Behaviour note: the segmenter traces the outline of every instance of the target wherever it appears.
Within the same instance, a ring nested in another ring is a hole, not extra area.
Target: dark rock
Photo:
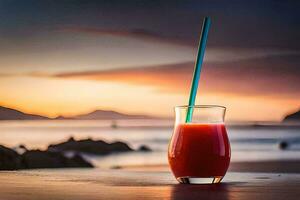
[[[59,152],[54,152],[35,150],[26,151],[21,155],[12,149],[0,145],[0,170],[13,170],[24,169],[47,168],[63,168],[86,167],[93,167],[93,165],[88,162],[81,156],[78,153],[71,157],[66,157],[63,153]]]
[[[110,169],[122,169],[122,167],[118,165],[117,165],[110,167]]]
[[[117,122],[116,121],[112,121],[111,126],[111,128],[115,129],[118,128]]]
[[[286,116],[283,120],[283,122],[300,122],[300,110],[294,113],[292,113]]]
[[[133,151],[126,143],[120,142],[108,143],[104,141],[100,140],[94,140],[90,139],[80,140],[77,141],[73,139],[69,139],[68,141],[53,145],[50,145],[48,148],[49,151],[64,151],[62,152],[71,151],[85,153],[101,155],[106,155],[111,153],[124,152]]]
[[[74,141],[75,141],[74,137],[70,137],[68,140],[69,142]]]
[[[75,154],[75,155],[67,160],[67,165],[70,167],[75,167],[79,168],[83,167],[88,168],[93,168],[94,166],[83,158],[80,154]]]
[[[21,155],[22,164],[22,168],[25,169],[47,168],[63,168],[84,167],[94,167],[90,163],[84,160],[80,155],[76,155],[73,157],[69,158],[63,155],[62,153],[58,152],[43,151],[37,150],[30,150]]]
[[[138,151],[148,152],[152,151],[151,148],[145,145],[141,145],[138,149]]]
[[[132,151],[134,150],[130,148],[126,143],[122,142],[121,142],[117,141],[119,142],[114,142],[109,145],[109,148],[111,152],[125,152]]]
[[[286,141],[281,141],[278,146],[279,146],[280,149],[283,150],[287,149],[289,145]]]
[[[18,146],[18,148],[23,149],[27,151],[27,149],[25,145],[21,144]]]
[[[18,153],[11,149],[4,146],[0,145],[0,170],[15,170],[19,168],[20,166],[20,155]]]

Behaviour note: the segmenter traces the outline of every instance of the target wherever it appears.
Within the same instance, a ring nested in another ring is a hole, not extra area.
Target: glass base
[[[215,177],[178,177],[177,180],[179,183],[186,184],[215,184],[220,183],[223,178],[223,176],[217,176]]]

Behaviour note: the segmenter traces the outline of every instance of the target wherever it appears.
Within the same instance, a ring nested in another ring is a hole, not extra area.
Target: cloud
[[[85,33],[97,35],[102,36],[100,35],[105,35],[121,37],[128,37],[136,39],[141,40],[152,42],[156,42],[160,43],[160,42],[186,46],[196,46],[196,44],[192,43],[189,41],[183,39],[175,38],[177,37],[165,36],[163,35],[155,32],[144,29],[133,29],[129,30],[119,29],[106,29],[91,27],[66,27],[58,30],[62,31],[80,33]]]
[[[300,93],[300,70],[299,66],[300,60],[299,56],[274,56],[255,59],[254,60],[234,61],[223,63],[206,63],[204,65],[201,77],[200,90],[207,93],[230,93],[248,95],[263,95],[299,97]],[[193,71],[193,62],[187,62],[185,63],[145,67],[103,71],[93,71],[74,73],[64,73],[55,75],[55,77],[77,79],[81,79],[99,81],[109,81],[139,85],[149,85],[154,87],[163,92],[188,93]]]
[[[298,50],[285,49],[267,48],[213,48],[208,50],[206,58],[206,61],[211,62],[216,62],[221,63],[228,62],[245,60],[256,59],[280,56],[295,56],[300,55],[300,51]]]
[[[133,29],[129,30],[119,29],[103,29],[92,27],[66,27],[59,30],[64,31],[85,34],[91,34],[98,35],[99,37],[107,35],[109,36],[120,37],[131,38],[148,42],[162,43],[166,43],[172,45],[186,46],[196,50],[197,44],[198,41],[192,42],[186,39],[173,37],[169,36],[165,36],[159,33],[151,31],[144,29]],[[272,56],[297,55],[300,55],[300,50],[296,49],[280,48],[252,48],[230,47],[217,47],[219,46],[209,47],[208,45],[206,52],[206,56],[205,58],[206,62],[221,62],[236,61],[250,59],[260,58]]]
[[[187,84],[182,84],[180,83],[185,82],[191,78],[192,68],[193,65],[192,62],[185,62],[187,63],[172,64],[168,65],[150,66],[135,68],[120,69],[103,71],[95,71],[68,73],[56,74],[55,77],[75,79],[81,79],[101,81],[110,81],[123,83],[127,83],[137,85],[148,85],[156,87],[159,87],[160,90],[173,90],[172,86],[176,86],[179,82],[180,87],[177,87],[179,91],[183,91]]]

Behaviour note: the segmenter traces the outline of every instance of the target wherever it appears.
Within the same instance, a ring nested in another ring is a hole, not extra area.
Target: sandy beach
[[[82,199],[90,200],[97,199],[170,199],[174,200],[189,199],[293,199],[297,199],[300,194],[298,189],[300,185],[299,161],[289,161],[273,162],[232,163],[230,169],[221,184],[211,185],[188,185],[178,184],[166,166],[161,165],[153,166],[129,166],[123,169],[107,170],[98,168],[92,169],[55,169],[8,171],[0,172],[0,199],[11,200],[29,200],[42,199],[46,200],[57,199],[71,200]]]

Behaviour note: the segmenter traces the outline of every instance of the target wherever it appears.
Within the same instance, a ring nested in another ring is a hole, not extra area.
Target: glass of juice
[[[175,121],[174,132],[169,144],[168,155],[168,159],[170,167],[175,177],[180,183],[195,184],[204,184],[219,183],[225,175],[226,172],[229,166],[231,153],[229,140],[224,122],[226,108],[222,106],[212,105],[196,105],[194,106],[179,106],[175,107],[175,112],[176,116]],[[187,122],[187,113],[192,111],[192,120]]]

